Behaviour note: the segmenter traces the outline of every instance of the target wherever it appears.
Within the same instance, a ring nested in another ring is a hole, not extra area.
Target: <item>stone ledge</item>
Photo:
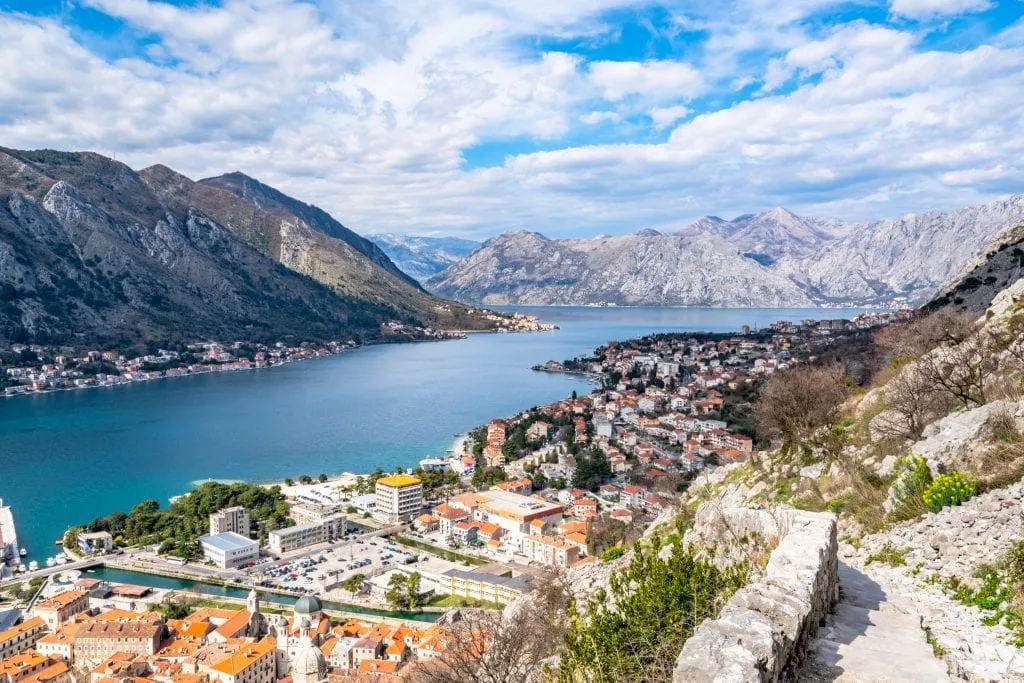
[[[718,508],[712,501],[702,505],[697,514],[694,533],[701,542],[720,546],[729,536],[757,533],[778,543],[769,560],[763,578],[739,590],[724,606],[718,618],[704,621],[686,642],[678,659],[673,678],[674,683],[761,683],[778,681],[791,675],[803,661],[808,641],[815,636],[821,623],[838,598],[836,516],[790,509],[758,510],[743,508]]]

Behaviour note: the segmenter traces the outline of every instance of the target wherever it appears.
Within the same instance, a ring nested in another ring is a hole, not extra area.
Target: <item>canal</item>
[[[102,565],[82,575],[112,582],[144,586],[159,589],[193,592],[212,597],[240,599],[245,600],[250,589],[223,586],[194,580],[182,579],[127,570]],[[397,612],[378,610],[350,604],[321,601],[323,609],[363,615],[432,623],[440,617],[440,613]],[[257,590],[262,601],[291,607],[299,596],[285,595]]]

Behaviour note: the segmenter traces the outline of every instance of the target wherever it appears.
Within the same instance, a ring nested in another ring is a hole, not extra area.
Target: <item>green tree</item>
[[[328,476],[324,473],[320,473],[318,476],[318,480],[321,484],[322,483],[326,482],[328,480]]]
[[[394,609],[407,609],[409,605],[407,577],[400,572],[395,572],[390,576],[388,584],[389,588],[385,595],[389,605]]]
[[[416,608],[419,604],[419,599],[421,579],[421,575],[417,572],[414,572],[409,575],[406,581],[407,600],[410,608]]]
[[[359,572],[347,578],[341,585],[343,589],[351,593],[358,593],[362,588],[365,580],[365,576]]]
[[[571,607],[569,630],[558,676],[560,683],[591,681],[597,683],[615,683],[622,681],[671,680],[675,661],[685,641],[703,620],[717,614],[726,600],[745,581],[746,567],[735,567],[723,571],[683,547],[682,539],[684,530],[681,523],[668,541],[656,536],[646,545],[637,544],[629,567],[610,575],[608,590],[600,589],[581,610],[576,604]],[[666,543],[669,547],[668,558],[660,558]]]
[[[284,482],[286,486],[290,487],[294,485],[294,480],[290,478],[286,478],[285,477]]]

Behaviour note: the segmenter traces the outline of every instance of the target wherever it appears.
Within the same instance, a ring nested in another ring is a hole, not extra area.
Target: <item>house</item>
[[[525,496],[531,495],[533,491],[532,481],[528,478],[523,478],[497,483],[494,488]]]
[[[550,566],[567,568],[579,559],[579,548],[564,539],[546,536],[525,536],[522,540],[522,551],[531,561]]]
[[[621,503],[627,507],[636,509],[642,507],[644,498],[647,493],[646,489],[640,485],[628,484],[623,487],[620,493],[619,499]]]
[[[546,441],[551,433],[552,425],[544,421],[536,421],[526,431],[526,436],[528,440],[535,440]]]
[[[439,527],[439,519],[429,514],[422,514],[413,521],[413,526],[419,533],[426,533],[434,530]]]
[[[89,593],[84,590],[69,590],[37,602],[32,610],[34,615],[42,618],[51,631],[55,631],[75,615],[87,611],[89,607]]]
[[[612,484],[604,484],[599,488],[599,492],[602,497],[612,500],[617,500],[619,495],[619,488]]]
[[[77,544],[82,553],[87,554],[110,552],[113,548],[113,537],[109,532],[105,531],[90,533],[79,533],[77,539]]]

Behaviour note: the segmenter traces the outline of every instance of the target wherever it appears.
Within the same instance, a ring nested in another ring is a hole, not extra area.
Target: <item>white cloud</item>
[[[580,116],[579,119],[582,123],[589,125],[595,125],[608,122],[615,123],[621,121],[621,115],[613,111],[592,111]]]
[[[661,130],[670,126],[677,121],[686,117],[691,111],[688,107],[680,105],[650,109],[649,116],[657,129]]]
[[[1014,188],[1024,147],[1020,25],[974,50],[927,51],[913,32],[858,21],[820,30],[802,20],[827,8],[832,0],[738,0],[734,3],[676,2],[679,31],[700,31],[679,60],[592,62],[566,48],[537,52],[538,36],[600,42],[616,30],[603,11],[648,6],[643,0],[564,0],[542,3],[513,0],[381,0],[371,3],[305,3],[298,0],[234,0],[184,7],[148,0],[79,0],[125,21],[125,35],[145,35],[149,58],[108,59],[77,42],[71,30],[55,21],[0,13],[0,145],[86,149],[112,154],[138,168],[160,161],[196,178],[239,169],[330,211],[360,232],[447,232],[478,236],[525,226],[555,235],[608,233],[673,224],[703,213],[735,214],[781,204],[797,210],[856,219],[972,203]],[[737,91],[767,74],[769,61],[793,92],[737,101]],[[515,154],[515,142],[543,140],[546,152]],[[467,169],[466,160],[481,154],[494,166]],[[663,129],[673,129],[668,142],[649,143]],[[635,143],[601,144],[602,135]]]
[[[890,7],[891,12],[895,15],[904,17],[917,19],[947,16],[983,11],[992,6],[991,0],[892,0]]]
[[[663,60],[642,62],[622,61],[600,61],[591,63],[589,71],[590,80],[601,89],[605,98],[611,101],[618,101],[630,95],[638,94],[656,99],[674,99],[691,98],[700,92],[704,85],[700,72],[692,66],[684,62]]]

